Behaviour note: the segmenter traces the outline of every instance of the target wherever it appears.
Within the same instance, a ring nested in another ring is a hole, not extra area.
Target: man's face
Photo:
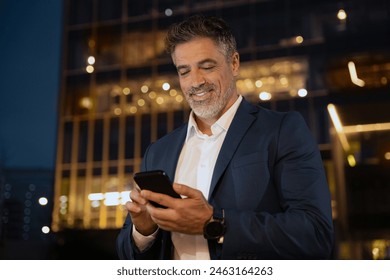
[[[228,61],[223,50],[216,45],[210,38],[197,38],[185,43],[177,45],[172,55],[173,61],[177,69],[181,88],[185,96],[187,101],[197,117],[209,120],[216,120],[233,104],[237,97],[235,82],[235,78],[238,74],[239,64],[239,57],[236,52]]]

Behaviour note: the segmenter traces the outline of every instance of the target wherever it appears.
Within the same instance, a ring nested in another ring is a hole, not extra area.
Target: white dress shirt
[[[194,118],[193,112],[191,112],[188,125],[186,139],[179,158],[174,180],[177,183],[185,185],[200,190],[206,199],[208,198],[212,176],[215,164],[226,135],[227,131],[242,100],[242,95],[235,102],[211,127],[212,135],[208,136],[199,130]],[[171,235],[174,248],[174,259],[199,259],[206,260],[210,258],[207,241],[202,235],[189,235],[176,232],[172,232]],[[137,246],[141,251],[147,248],[150,242],[156,236],[157,232],[150,236],[145,237],[136,231],[133,226],[133,237]]]

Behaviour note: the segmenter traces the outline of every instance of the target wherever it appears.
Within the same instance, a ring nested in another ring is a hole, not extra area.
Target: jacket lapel
[[[176,138],[172,141],[173,143],[167,147],[169,151],[164,159],[164,163],[165,167],[164,169],[171,180],[174,181],[175,177],[175,172],[180,154],[183,147],[186,136],[187,128],[188,124],[182,126],[180,130],[178,132],[177,138]]]
[[[212,195],[217,184],[217,183],[234,155],[239,144],[244,136],[245,136],[246,132],[255,119],[254,113],[258,111],[257,107],[251,104],[244,99],[243,99],[236,113],[230,126],[219,154],[216,162],[211,183],[209,195],[209,200]]]

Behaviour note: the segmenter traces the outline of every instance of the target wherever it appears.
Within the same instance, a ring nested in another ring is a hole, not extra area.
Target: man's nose
[[[193,71],[192,76],[192,87],[197,88],[198,88],[205,84],[206,83],[206,79],[205,78],[200,71]]]

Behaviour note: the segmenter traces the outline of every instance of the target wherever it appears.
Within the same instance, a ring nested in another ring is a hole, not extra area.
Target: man
[[[171,27],[167,33],[166,44],[178,73],[181,88],[192,110],[188,123],[150,145],[144,156],[142,171],[162,169],[174,180],[174,190],[181,195],[182,199],[144,190],[133,189],[130,195],[132,201],[125,204],[129,214],[117,239],[117,249],[120,259],[321,259],[330,257],[333,240],[333,232],[329,192],[319,151],[302,117],[297,112],[278,113],[250,104],[237,94],[236,83],[240,64],[235,40],[230,29],[223,20],[211,17],[194,16]],[[159,203],[167,208],[153,207],[151,201]]]

